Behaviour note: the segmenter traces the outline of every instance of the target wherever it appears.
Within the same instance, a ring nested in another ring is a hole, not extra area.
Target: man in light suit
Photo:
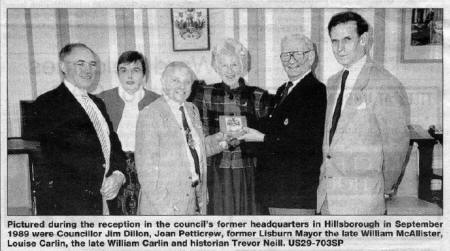
[[[195,74],[184,62],[172,62],[165,68],[161,79],[164,95],[142,110],[138,119],[136,133],[136,148],[135,152],[136,168],[141,186],[138,208],[138,215],[183,215],[206,214],[208,200],[207,187],[207,174],[206,157],[221,152],[227,145],[223,134],[219,133],[204,137],[200,115],[194,104],[185,101],[190,94],[192,84],[195,79]]]
[[[319,187],[317,191],[317,211],[324,215],[380,215],[385,213],[385,195],[390,193],[401,172],[402,166],[405,160],[409,143],[409,132],[407,127],[409,123],[409,105],[405,91],[401,84],[394,76],[381,66],[377,65],[367,54],[369,37],[367,22],[358,14],[353,12],[342,12],[332,17],[328,26],[329,33],[335,58],[344,68],[329,78],[327,85],[327,107],[323,148],[323,161],[321,170]]]
[[[99,98],[87,93],[87,91],[93,84],[97,65],[93,51],[84,44],[77,43],[67,45],[59,52],[60,68],[64,76],[64,81],[56,88],[38,97],[34,104],[36,120],[35,129],[39,137],[43,153],[47,161],[50,176],[53,181],[53,186],[56,196],[52,197],[56,215],[87,215],[120,214],[113,205],[117,194],[125,179],[123,173],[126,165],[125,158],[119,139],[113,129],[104,104]]]

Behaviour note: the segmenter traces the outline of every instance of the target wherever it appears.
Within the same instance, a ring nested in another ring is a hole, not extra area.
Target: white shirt
[[[72,84],[68,81],[65,78],[63,82],[69,91],[81,105],[87,114],[86,109],[83,102],[81,101],[82,97],[83,96],[87,95],[87,91],[76,86]],[[96,105],[93,106],[93,107],[100,121],[102,129],[106,131],[108,136],[110,132],[108,125],[103,115]],[[117,173],[121,175],[124,183],[125,181],[125,176],[119,171],[117,170],[112,173]],[[105,173],[109,168],[110,167],[105,167]]]
[[[341,115],[346,103],[360,73],[363,67],[366,62],[366,56],[364,56],[358,61],[352,65],[348,68],[344,68],[343,71],[346,70],[350,71],[349,72],[348,77],[347,77],[344,91],[341,109]],[[335,103],[335,107],[339,96],[339,91],[336,96]],[[340,84],[338,90],[340,91]],[[333,109],[333,113],[334,111],[336,109]]]
[[[122,146],[122,151],[130,151],[134,152],[135,148],[135,141],[136,137],[135,135],[136,131],[136,127],[139,111],[138,104],[144,98],[145,93],[142,87],[133,94],[128,93],[120,86],[118,86],[118,93],[121,98],[125,103],[121,119],[118,126],[117,133]]]
[[[82,96],[84,96],[88,95],[86,90],[78,87],[74,85],[65,79],[63,80],[64,84],[75,98],[78,101],[85,111],[87,113],[85,105],[83,101],[82,100]],[[98,117],[103,131],[107,132],[108,137],[109,135],[109,128],[107,123],[103,115],[96,105],[94,105],[93,108],[97,116]]]
[[[310,70],[307,71],[307,72],[300,77],[293,81],[291,81],[293,84],[291,88],[290,87],[288,91],[288,95],[289,95],[296,85],[307,75],[312,71]]]
[[[167,102],[178,123],[180,129],[183,135],[183,137],[185,137],[185,131],[182,122],[182,114],[180,110],[180,106],[183,106],[188,124],[189,128],[191,129],[191,133],[194,141],[195,143],[195,148],[197,152],[199,159],[201,155],[199,144],[200,140],[199,136],[195,130],[193,130],[193,125],[189,115],[186,113],[188,113],[186,108],[185,107],[185,103],[181,104],[172,100],[164,94],[163,96]],[[185,138],[183,140],[185,148],[190,164],[189,168],[192,175],[192,181],[198,180],[199,178],[195,171],[195,165],[194,160],[190,151],[189,147]]]

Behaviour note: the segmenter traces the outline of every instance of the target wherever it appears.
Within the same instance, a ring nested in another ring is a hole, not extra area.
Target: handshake
[[[238,146],[241,142],[241,141],[250,142],[263,142],[265,134],[262,133],[255,129],[247,127],[243,127],[240,131],[231,133],[225,132],[227,133],[221,132],[219,132],[213,135],[223,149],[233,149]]]

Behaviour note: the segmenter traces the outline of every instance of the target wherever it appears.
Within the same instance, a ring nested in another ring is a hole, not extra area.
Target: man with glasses
[[[36,131],[39,137],[43,153],[47,161],[49,174],[53,181],[54,197],[50,198],[55,206],[55,215],[90,215],[117,214],[121,212],[113,210],[116,196],[125,179],[123,172],[126,166],[125,156],[122,151],[120,142],[112,127],[103,102],[86,91],[92,88],[96,74],[97,66],[93,51],[85,45],[80,43],[66,45],[59,53],[59,65],[64,77],[63,83],[56,88],[39,96],[35,101]]]
[[[240,138],[246,141],[261,142],[261,148],[256,177],[256,186],[257,200],[262,205],[262,214],[288,215],[286,214],[301,215],[313,214],[316,202],[316,191],[322,158],[322,147],[323,133],[326,105],[326,87],[316,79],[311,69],[315,59],[315,53],[312,41],[304,35],[296,34],[284,37],[281,42],[281,50],[280,59],[289,80],[277,90],[274,107],[266,121],[261,121],[258,131],[251,128],[246,128],[246,134]]]

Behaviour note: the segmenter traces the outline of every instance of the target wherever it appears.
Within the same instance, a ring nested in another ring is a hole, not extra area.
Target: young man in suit
[[[326,88],[321,82],[317,80],[310,69],[315,60],[315,53],[312,41],[304,35],[294,34],[283,38],[281,42],[281,50],[280,59],[289,80],[278,89],[275,98],[277,102],[267,121],[262,122],[258,129],[262,132],[247,127],[247,133],[241,138],[247,141],[261,142],[256,175],[256,188],[257,200],[262,206],[262,214],[268,213],[277,215],[284,214],[311,215],[315,214],[316,196],[316,190],[318,185],[320,165],[322,160],[322,152],[323,130],[326,106]]]
[[[55,209],[55,214],[68,215],[90,215],[117,214],[117,211],[109,211],[109,204],[114,203],[114,199],[125,180],[123,173],[126,164],[119,140],[113,129],[102,100],[86,92],[93,84],[97,65],[93,51],[85,45],[80,43],[66,45],[59,53],[59,65],[64,77],[63,83],[56,88],[39,96],[35,101],[36,129],[39,136],[43,153],[48,163],[50,175],[53,179],[53,185],[56,195],[54,199]]]
[[[184,62],[173,62],[166,66],[161,79],[164,95],[143,109],[139,115],[136,132],[136,150],[135,154],[136,168],[141,186],[137,215],[193,215],[198,214],[205,215],[208,201],[206,157],[221,152],[227,146],[224,136],[221,132],[205,138],[198,110],[194,104],[185,101],[191,92],[191,86],[196,77],[192,70]]]
[[[409,143],[409,132],[407,126],[409,122],[409,106],[406,93],[400,82],[384,68],[378,65],[367,55],[369,36],[367,23],[359,14],[352,12],[342,12],[332,17],[328,25],[328,29],[332,44],[332,50],[337,61],[343,66],[342,70],[329,78],[327,85],[328,101],[323,148],[324,158],[321,168],[320,183],[318,191],[317,211],[325,215],[380,215],[385,213],[385,199],[384,195],[390,193],[401,172],[402,166],[405,160]]]

